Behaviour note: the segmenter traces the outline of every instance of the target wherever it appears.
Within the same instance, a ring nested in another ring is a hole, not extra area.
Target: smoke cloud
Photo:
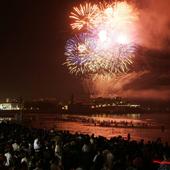
[[[169,45],[170,43],[170,13],[169,8],[170,0],[143,0],[139,5],[139,9],[140,17],[138,27],[139,34],[140,40],[141,45],[147,47],[147,48],[158,49],[165,49],[169,48],[168,50],[170,50]]]
[[[124,75],[120,77],[114,77],[116,78],[105,76],[100,76],[94,77],[91,79],[86,79],[84,82],[86,86],[87,87],[88,87],[89,92],[91,95],[91,97],[114,97],[118,96],[127,97],[125,92],[125,88],[128,84],[144,75],[148,73],[148,71],[143,71],[141,72],[134,72]]]

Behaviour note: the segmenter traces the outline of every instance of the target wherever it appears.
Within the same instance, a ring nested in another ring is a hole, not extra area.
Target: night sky
[[[83,89],[82,83],[79,78],[70,75],[66,67],[61,64],[65,61],[64,50],[64,46],[67,39],[73,34],[69,25],[69,20],[68,16],[73,5],[80,2],[75,0],[55,0],[51,1],[43,0],[19,0],[13,1],[7,0],[0,3],[0,55],[0,98],[21,96],[25,98],[29,98],[54,97],[58,99],[68,99],[73,92],[76,96],[86,96],[86,93]],[[159,4],[152,6],[153,1],[151,0],[149,5],[147,0],[143,1],[137,5],[145,14],[145,9],[150,9],[155,10],[155,14],[143,16],[147,18],[148,21],[142,18],[145,22],[141,24],[146,28],[146,32],[142,34],[147,43],[139,48],[139,52],[132,69],[127,76],[118,81],[117,88],[113,88],[114,93],[127,97],[135,98],[140,97],[145,99],[170,100],[170,40],[170,17],[169,10],[164,9],[167,5],[169,0],[162,1],[158,0]],[[159,19],[156,14],[158,10],[163,10],[162,16],[159,14]]]
[[[0,3],[1,13],[1,24],[0,28],[1,30],[0,37],[1,41],[0,48],[0,56],[1,60],[0,65],[0,78],[1,76],[0,91],[1,97],[5,97],[10,96],[10,97],[21,96],[30,98],[39,97],[67,97],[74,91],[76,92],[80,90],[78,83],[73,76],[69,75],[67,70],[62,64],[64,61],[64,46],[69,30],[67,23],[68,10],[70,3],[60,3],[63,1],[45,1],[18,0],[16,1],[3,1],[6,3]]]

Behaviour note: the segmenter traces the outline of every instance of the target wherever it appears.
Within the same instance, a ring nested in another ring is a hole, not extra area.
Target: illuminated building
[[[0,110],[20,110],[20,105],[17,103],[0,103]]]

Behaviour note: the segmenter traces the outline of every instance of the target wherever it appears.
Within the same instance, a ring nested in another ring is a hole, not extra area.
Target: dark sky
[[[0,3],[1,18],[0,31],[0,75],[1,79],[0,84],[0,97],[10,97],[21,96],[30,98],[43,97],[69,97],[73,91],[75,93],[80,93],[81,87],[80,82],[70,75],[66,69],[62,64],[65,58],[64,55],[64,44],[69,35],[69,27],[67,21],[69,11],[67,10],[72,8],[71,1],[68,3],[62,0],[58,1],[36,0],[22,0],[10,1],[8,0]]]
[[[73,92],[76,95],[84,96],[82,82],[77,78],[69,74],[65,66],[62,65],[65,59],[64,52],[64,46],[66,41],[71,35],[71,30],[69,26],[69,21],[68,16],[73,4],[79,2],[78,0],[32,0],[5,0],[0,2],[0,73],[0,98],[9,97],[16,97],[21,96],[25,98],[55,97],[59,99],[69,98]],[[160,33],[158,37],[162,37],[161,42],[164,46],[159,49],[150,49],[147,47],[139,51],[139,57],[135,60],[134,67],[130,73],[126,77],[121,79],[117,84],[117,88],[113,87],[113,91],[119,95],[135,97],[139,96],[139,94],[145,98],[154,98],[159,99],[159,96],[163,96],[160,98],[169,100],[170,92],[170,53],[168,48],[170,44],[169,34],[164,34],[163,37]],[[145,3],[141,3],[141,8],[145,8]],[[170,28],[166,26],[165,32]],[[149,33],[150,37],[148,38],[155,36]]]

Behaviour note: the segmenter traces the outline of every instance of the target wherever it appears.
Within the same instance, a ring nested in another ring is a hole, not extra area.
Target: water
[[[168,141],[170,144],[170,115],[166,113],[157,113],[153,114],[137,114],[115,115],[105,115],[107,114],[94,115],[88,116],[90,115],[64,115],[62,116],[62,120],[56,122],[56,129],[61,130],[68,130],[72,133],[79,132],[79,133],[88,134],[95,134],[95,136],[100,136],[98,135],[104,136],[107,138],[111,138],[111,137],[120,135],[126,138],[128,133],[130,133],[132,138],[132,139],[139,140],[144,139],[145,141],[152,140],[156,140],[159,136],[164,142]],[[92,119],[96,121],[106,121],[127,122],[135,124],[147,124],[152,128],[143,128],[145,127],[137,128],[133,127],[133,128],[106,127],[96,126],[92,123],[87,123],[87,121],[81,121],[84,120],[92,120]],[[166,129],[162,129],[163,126]]]

